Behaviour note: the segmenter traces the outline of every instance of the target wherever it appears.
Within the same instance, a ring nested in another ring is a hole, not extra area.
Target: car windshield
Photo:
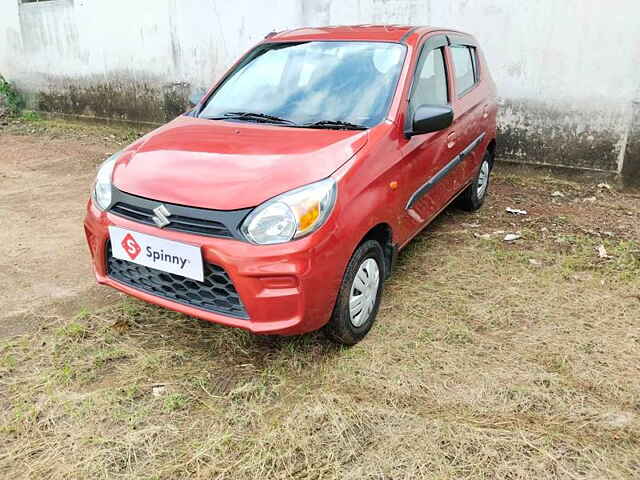
[[[377,42],[349,42],[319,41],[315,42],[277,43],[259,46],[252,52],[213,94],[199,114],[203,118],[230,118],[246,121],[257,121],[281,124],[285,126],[313,126],[323,128],[368,128],[381,122],[386,115],[395,90],[405,54],[405,47],[401,44]]]

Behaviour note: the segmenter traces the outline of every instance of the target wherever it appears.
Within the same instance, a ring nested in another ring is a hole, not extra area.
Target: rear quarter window
[[[451,46],[451,50],[454,67],[456,85],[456,89],[458,97],[462,96],[474,86],[477,80],[477,75],[475,67],[474,69],[475,59],[475,50],[469,47],[460,45]]]

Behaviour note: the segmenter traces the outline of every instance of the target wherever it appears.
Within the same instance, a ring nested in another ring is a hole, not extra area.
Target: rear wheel
[[[347,267],[332,316],[325,329],[329,336],[338,342],[347,345],[354,345],[364,338],[372,326],[376,318],[379,307],[385,275],[384,253],[379,243],[373,240],[369,240],[362,243],[354,253]]]
[[[471,211],[478,210],[482,205],[487,195],[490,181],[490,175],[492,167],[492,158],[489,152],[486,152],[479,170],[474,180],[460,195],[457,202],[457,205],[464,210]]]

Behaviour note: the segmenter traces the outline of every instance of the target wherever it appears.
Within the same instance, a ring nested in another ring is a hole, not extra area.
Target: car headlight
[[[256,208],[243,222],[241,229],[246,238],[254,244],[271,244],[282,243],[308,235],[319,228],[325,221],[329,215],[335,203],[336,195],[336,183],[331,177],[323,180],[285,193],[271,199]]]
[[[112,199],[112,176],[115,163],[120,153],[116,153],[103,162],[101,166],[99,167],[94,186],[93,195],[95,205],[101,210],[105,210],[110,206]]]

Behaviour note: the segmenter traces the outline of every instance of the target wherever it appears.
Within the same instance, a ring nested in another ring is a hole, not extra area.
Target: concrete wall
[[[640,5],[637,0],[541,0],[524,2],[512,0],[238,0],[231,2],[216,0],[58,0],[18,5],[19,0],[0,0],[0,72],[30,94],[31,105],[42,110],[139,120],[163,121],[181,112],[190,88],[208,86],[243,52],[270,31],[309,25],[376,23],[428,24],[453,27],[474,33],[483,45],[501,94],[500,141],[502,155],[516,160],[615,171],[636,172],[628,166],[638,163],[640,132],[636,101],[640,101]]]

